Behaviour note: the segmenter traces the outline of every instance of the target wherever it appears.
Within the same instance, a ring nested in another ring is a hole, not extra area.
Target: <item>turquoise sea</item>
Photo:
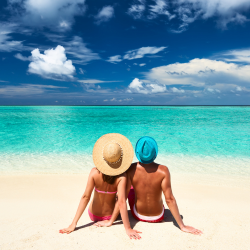
[[[182,107],[168,106],[101,106],[1,106],[0,111],[0,173],[87,173],[93,166],[91,155],[94,144],[99,137],[107,133],[120,133],[128,137],[134,146],[140,137],[146,135],[153,137],[157,141],[159,148],[159,155],[157,161],[168,166],[177,172],[199,173],[230,173],[245,176],[250,174],[250,107],[228,107],[213,106],[209,107],[195,106]]]

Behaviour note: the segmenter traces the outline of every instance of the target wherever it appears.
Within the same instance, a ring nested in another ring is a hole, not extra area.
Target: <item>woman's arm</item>
[[[131,228],[128,216],[126,200],[126,194],[127,178],[128,177],[125,176],[121,177],[119,182],[118,185],[118,204],[120,212],[123,222],[127,234],[130,238],[130,239],[134,238],[135,239],[139,239],[141,238],[139,234],[137,234],[142,232],[139,232],[139,231],[131,229]]]
[[[197,235],[201,235],[202,233],[203,232],[190,226],[185,226],[180,215],[176,201],[173,195],[171,187],[170,174],[168,168],[166,168],[165,171],[165,177],[162,182],[161,186],[165,197],[166,202],[172,214],[180,228],[183,232],[186,232],[191,233]]]
[[[93,177],[94,173],[96,170],[97,169],[93,168],[90,173],[89,176],[87,183],[87,185],[84,193],[81,198],[76,214],[71,224],[68,228],[65,228],[58,231],[61,233],[66,233],[68,234],[75,230],[77,223],[84,211],[90,199],[92,191],[93,191],[94,187],[94,179]]]

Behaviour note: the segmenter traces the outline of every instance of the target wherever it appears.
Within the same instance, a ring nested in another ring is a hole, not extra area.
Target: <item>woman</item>
[[[138,231],[131,229],[128,217],[126,202],[126,194],[125,196],[126,189],[127,177],[125,172],[131,165],[133,158],[133,147],[129,140],[121,134],[111,133],[113,134],[107,134],[98,139],[93,150],[93,160],[96,167],[91,170],[85,191],[82,197],[73,221],[69,227],[58,231],[61,233],[70,233],[75,230],[77,223],[85,209],[90,199],[93,189],[95,189],[93,199],[90,204],[88,211],[91,220],[95,222],[110,220],[115,206],[119,207],[120,212],[124,225],[127,234],[130,238],[139,239],[141,238]],[[118,201],[116,205],[116,194],[118,192]]]

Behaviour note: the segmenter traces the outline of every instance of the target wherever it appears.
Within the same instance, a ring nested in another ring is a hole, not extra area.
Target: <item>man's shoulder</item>
[[[137,162],[133,163],[132,163],[126,172],[128,175],[134,174],[136,170],[137,164]]]
[[[129,171],[127,172],[131,171],[135,170],[137,166],[137,162],[135,162],[131,164],[127,171]]]
[[[163,174],[165,175],[169,175],[169,170],[167,166],[161,164],[157,164],[158,166],[158,171]]]

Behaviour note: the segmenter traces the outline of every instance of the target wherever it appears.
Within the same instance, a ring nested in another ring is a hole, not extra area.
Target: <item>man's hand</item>
[[[95,226],[100,227],[109,227],[113,224],[108,220],[102,220],[104,221],[99,221],[94,224]]]
[[[130,228],[131,229],[126,230],[127,235],[131,238],[129,239],[141,239],[141,236],[137,233],[142,233],[136,230],[134,230]]]
[[[63,233],[61,234],[67,233],[68,234],[74,231],[76,226],[77,225],[72,224],[67,228],[66,228],[59,230],[59,233]]]
[[[203,232],[190,226],[184,226],[180,229],[184,232],[191,233],[192,234],[199,235],[203,234]]]

